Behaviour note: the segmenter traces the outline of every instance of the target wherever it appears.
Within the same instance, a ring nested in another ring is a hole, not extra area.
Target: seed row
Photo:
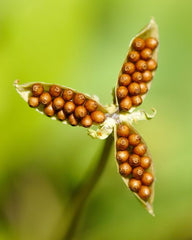
[[[142,102],[141,94],[142,95],[148,92],[148,84],[153,78],[152,72],[157,68],[157,62],[152,58],[153,54],[153,50],[158,46],[158,39],[150,37],[145,40],[141,38],[135,38],[132,45],[132,50],[128,54],[127,62],[123,65],[122,69],[122,73],[119,78],[118,83],[118,87],[116,93],[120,108],[123,111],[127,111],[133,106],[139,106]]]
[[[44,112],[47,116],[51,117],[55,115],[60,121],[68,120],[69,124],[73,126],[80,125],[84,127],[90,127],[93,123],[98,124],[104,122],[105,118],[105,114],[99,108],[97,102],[91,99],[86,98],[86,96],[81,93],[75,93],[70,89],[63,89],[59,86],[55,85],[50,86],[49,91],[44,91],[43,85],[39,83],[34,83],[31,89],[32,95],[28,101],[29,106],[35,108],[39,107],[40,104],[44,106]]]
[[[128,126],[124,124],[119,124],[117,127],[117,131],[116,150],[117,148],[116,156],[119,166],[119,173],[124,177],[129,179],[129,187],[132,191],[137,193],[142,199],[146,201],[150,197],[151,193],[150,185],[152,184],[154,177],[150,172],[146,171],[151,165],[151,158],[146,155],[147,150],[146,146],[142,141],[139,135],[134,133],[130,133],[130,130]]]

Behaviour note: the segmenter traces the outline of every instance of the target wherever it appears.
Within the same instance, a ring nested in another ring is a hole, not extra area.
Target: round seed
[[[141,158],[141,164],[140,162],[141,167],[143,167],[145,169],[149,168],[151,164],[151,158],[150,158],[146,156],[142,157]]]
[[[141,181],[133,178],[132,177],[129,181],[129,189],[130,187],[131,191],[136,192],[138,192],[141,187]]]
[[[131,98],[127,96],[128,97],[126,97],[120,101],[120,109],[124,111],[128,111],[132,106],[132,103]]]
[[[145,41],[141,38],[135,38],[133,42],[133,48],[136,50],[140,51],[144,49],[145,45]]]
[[[119,163],[123,163],[127,161],[129,157],[129,152],[125,150],[126,151],[118,151],[116,154],[116,158]]]
[[[128,86],[131,81],[131,79],[130,75],[126,74],[122,74],[119,78],[119,85],[122,86]]]
[[[52,102],[44,108],[44,111],[46,115],[50,117],[54,116],[55,112],[55,110],[54,110]]]
[[[125,98],[128,94],[128,90],[125,86],[121,86],[117,88],[117,98],[120,99],[121,99]]]
[[[28,102],[29,106],[35,108],[39,106],[40,102],[39,103],[39,99],[40,98],[36,97],[33,96],[29,98]]]
[[[119,168],[119,172],[122,176],[127,177],[129,176],[132,170],[131,166],[127,163],[124,163],[120,164]]]
[[[155,70],[157,67],[157,62],[153,59],[151,59],[147,61],[147,69],[151,71]]]
[[[138,72],[134,72],[132,75],[132,80],[136,82],[141,82],[143,77],[142,78],[142,73]]]
[[[146,152],[146,148],[145,144],[141,143],[140,143],[135,147],[133,148],[133,152],[138,155],[141,156],[143,156]]]
[[[136,68],[139,72],[143,72],[143,71],[147,70],[147,65],[146,61],[142,60],[139,60],[136,64]]]
[[[146,38],[145,43],[146,47],[152,49],[152,50],[156,48],[158,45],[158,40],[155,38],[152,37],[147,39]]]
[[[72,99],[74,94],[72,90],[70,89],[66,89],[63,91],[63,95],[62,96],[65,101],[68,101]]]
[[[64,121],[66,118],[66,116],[63,110],[59,110],[61,111],[58,111],[57,116],[58,119],[62,121]]]
[[[134,178],[139,179],[141,179],[142,175],[143,177],[144,169],[143,168],[139,166],[139,167],[134,168],[132,173]]]
[[[128,90],[131,96],[132,95],[136,95],[140,94],[141,89],[140,91],[140,85],[138,83],[134,82],[132,83],[128,86]]]
[[[141,180],[144,185],[149,186],[151,185],[154,179],[152,174],[147,172],[145,172],[142,177]]]
[[[100,123],[104,122],[105,118],[105,114],[103,112],[99,111],[95,111],[91,113],[91,117],[94,122],[96,123]]]
[[[85,104],[85,108],[90,112],[92,112],[96,110],[98,106],[97,102],[91,99],[90,99],[86,101]]]
[[[141,90],[140,94],[145,94],[148,90],[147,84],[143,82],[141,83],[140,84],[140,88]]]
[[[78,121],[75,117],[73,113],[69,115],[68,119],[69,123],[73,126],[77,126],[78,125]]]
[[[152,75],[151,71],[147,70],[143,72],[143,80],[144,82],[148,82],[152,80]]]
[[[151,58],[152,56],[152,50],[150,48],[146,48],[142,50],[141,53],[141,58],[145,60],[147,60]]]
[[[65,103],[63,98],[61,97],[56,97],[53,101],[53,106],[55,110],[61,110],[63,108]]]
[[[138,96],[132,96],[131,98],[133,106],[138,106],[142,103],[142,99],[140,95],[136,95]]]
[[[129,144],[128,139],[124,137],[119,137],[121,138],[118,138],[116,142],[116,146],[118,150],[126,150],[128,148]]]
[[[85,101],[85,96],[83,94],[79,93],[77,93],[76,95],[75,93],[74,99],[73,99],[75,104],[78,105],[82,105]]]
[[[35,83],[37,84],[33,84],[32,89],[33,96],[37,96],[36,97],[41,95],[43,93],[44,89],[42,85],[43,84],[41,84]]]
[[[146,201],[150,196],[151,195],[151,191],[149,187],[145,186],[141,186],[141,187],[138,193],[140,197],[141,198]]]
[[[62,90],[59,86],[55,85],[52,85],[49,89],[49,93],[50,93],[52,97],[56,97],[60,96]]]
[[[85,117],[81,119],[81,124],[83,127],[87,127],[86,128],[91,126],[92,124],[92,120],[90,116],[88,115],[85,116]]]
[[[87,115],[87,111],[85,107],[83,106],[77,106],[75,109],[75,113],[74,111],[75,117],[79,119],[79,118],[83,118]]]
[[[67,102],[66,102],[64,106],[64,111],[68,114],[70,114],[74,112],[75,108],[75,104],[71,101]]]
[[[135,66],[132,62],[128,62],[124,64],[123,67],[123,72],[129,74],[131,74],[135,72]]]
[[[128,55],[128,59],[132,62],[136,62],[140,59],[140,55],[139,52],[132,50],[134,51],[131,51]]]
[[[141,140],[141,137],[137,134],[131,134],[128,139],[129,140],[129,144],[133,146],[135,146],[139,144]]]
[[[129,162],[130,166],[135,167],[139,166],[140,164],[140,157],[139,156],[135,154],[131,154],[129,157]]]
[[[123,124],[119,124],[117,128],[117,135],[120,137],[128,137],[129,133],[129,127],[127,125]]]
[[[51,95],[47,92],[45,92],[41,94],[40,97],[40,103],[43,103],[41,104],[46,105],[50,103],[52,99]]]

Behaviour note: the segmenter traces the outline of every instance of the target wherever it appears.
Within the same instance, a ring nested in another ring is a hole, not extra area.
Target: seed
[[[135,154],[131,154],[129,157],[129,163],[132,167],[136,167],[140,165],[140,157],[139,156]]]
[[[97,102],[91,99],[90,99],[86,101],[85,104],[85,108],[90,112],[92,112],[96,110],[98,106]]]
[[[73,99],[75,104],[78,105],[82,105],[85,101],[85,96],[83,94],[79,93],[77,93],[76,95],[75,93],[74,99]]]
[[[118,151],[116,154],[116,159],[117,159],[119,163],[123,163],[127,161],[129,157],[129,152],[125,150],[126,151]]]
[[[64,111],[68,114],[70,114],[74,112],[75,108],[75,104],[71,101],[67,102],[66,102],[64,106]]]
[[[119,172],[122,176],[127,177],[129,176],[132,170],[131,166],[127,163],[124,163],[120,164],[119,168]]]
[[[152,75],[151,71],[147,70],[143,72],[143,80],[144,82],[148,82],[152,80]]]
[[[38,107],[40,102],[39,103],[39,99],[40,98],[36,97],[33,96],[29,98],[28,102],[29,106],[34,108]]]
[[[78,124],[78,122],[73,113],[69,115],[68,119],[69,123],[73,126],[77,126]]]
[[[68,101],[72,99],[74,94],[72,90],[70,89],[66,89],[63,91],[63,95],[62,96],[64,100]]]
[[[141,187],[141,181],[133,178],[132,177],[129,181],[129,188],[134,192],[138,192]]]
[[[145,45],[145,41],[141,38],[135,38],[133,42],[133,48],[136,50],[140,51],[144,49]]]
[[[151,191],[149,187],[145,186],[141,186],[141,187],[138,193],[141,199],[142,198],[144,200],[146,200],[150,197],[151,193]]]
[[[145,60],[147,60],[151,58],[152,56],[152,50],[150,48],[146,48],[142,50],[141,53],[141,58]]]
[[[147,69],[151,71],[155,70],[157,67],[157,62],[153,59],[151,59],[147,61]]]
[[[141,180],[144,185],[149,186],[151,185],[154,179],[153,180],[153,175],[151,173],[145,172],[142,177]]]
[[[132,80],[136,82],[141,82],[142,80],[142,73],[138,72],[134,72],[132,75]]]
[[[97,123],[101,123],[104,122],[105,118],[105,114],[103,112],[99,111],[95,111],[91,113],[91,117],[93,121]]]
[[[142,175],[143,177],[144,169],[143,168],[139,166],[139,167],[134,168],[132,173],[134,178],[139,179],[141,179]]]
[[[47,92],[45,92],[41,94],[40,97],[40,102],[45,105],[49,104],[51,102],[52,98],[51,95]]]
[[[61,111],[58,111],[57,116],[58,119],[62,121],[66,119],[66,116],[63,110],[59,110]]]
[[[141,143],[140,143],[135,147],[133,148],[133,152],[138,155],[141,156],[143,156],[146,152],[146,148],[145,144]]]
[[[42,85],[43,84],[41,84],[35,83],[37,84],[33,84],[32,89],[33,96],[39,96],[43,93],[44,89]]]
[[[126,150],[128,148],[129,144],[128,139],[124,137],[121,137],[117,139],[116,144],[118,150]]]
[[[75,117],[78,118],[83,118],[87,115],[87,111],[85,107],[83,106],[77,106],[75,109]]]
[[[138,106],[142,103],[142,99],[140,95],[136,95],[138,96],[132,96],[131,98],[133,106]]]
[[[141,91],[140,94],[143,94],[147,92],[148,90],[147,84],[143,82],[141,84],[140,82],[140,87]]]
[[[117,128],[117,135],[120,137],[128,137],[129,133],[129,127],[127,125],[123,124],[119,124]]]
[[[123,67],[123,72],[129,74],[131,74],[135,72],[135,66],[132,62],[128,62],[124,64]]]
[[[121,86],[117,88],[117,95],[118,99],[122,99],[126,97],[128,94],[128,90],[125,86]]]
[[[139,144],[141,140],[141,137],[137,134],[131,134],[128,139],[129,140],[129,144],[133,146],[135,146]]]
[[[126,97],[120,101],[120,106],[121,110],[127,111],[132,107],[132,103],[131,98],[127,96],[128,97]]]
[[[46,115],[50,117],[54,116],[55,112],[55,110],[54,110],[52,102],[44,108],[44,111]]]
[[[130,75],[126,74],[122,74],[119,78],[119,85],[122,86],[128,86],[131,81],[131,79]]]
[[[138,83],[134,82],[132,83],[128,86],[128,90],[131,96],[132,95],[136,95],[140,94],[141,89],[140,91],[140,85]]]
[[[63,98],[61,97],[56,97],[53,101],[53,106],[55,110],[61,110],[63,108],[65,103]]]
[[[81,124],[83,127],[87,127],[86,128],[91,126],[92,124],[92,120],[90,116],[88,115],[85,116],[85,117],[81,119]]]
[[[136,68],[139,72],[143,72],[143,71],[147,70],[147,65],[146,61],[142,60],[139,60],[136,64]]]
[[[132,62],[136,62],[140,59],[140,55],[139,52],[132,50],[134,51],[131,51],[128,55],[128,59]]]
[[[158,40],[155,38],[152,37],[147,39],[146,38],[145,43],[146,47],[152,49],[152,50],[156,48],[158,45]]]
[[[143,167],[145,169],[149,168],[151,164],[151,158],[150,158],[146,156],[142,157],[141,158],[141,164],[140,162],[141,167]]]
[[[58,97],[61,93],[62,89],[58,86],[56,85],[52,85],[49,89],[49,93],[50,93],[52,97]]]

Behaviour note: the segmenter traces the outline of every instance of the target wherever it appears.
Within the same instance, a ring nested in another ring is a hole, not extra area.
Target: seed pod
[[[45,92],[41,94],[40,97],[40,103],[43,103],[41,104],[46,105],[50,103],[52,99],[50,94],[47,92]]]
[[[70,89],[66,89],[63,91],[63,95],[62,96],[65,101],[68,101],[72,99],[74,94],[74,92]]]
[[[139,155],[133,154],[132,153],[129,157],[129,162],[130,166],[134,167],[138,167],[140,164],[140,159]]]
[[[127,161],[129,157],[129,152],[126,150],[122,151],[118,151],[116,155],[116,158],[119,163],[123,163]]]
[[[91,112],[96,111],[96,110],[98,106],[98,104],[96,103],[97,102],[91,99],[87,100],[85,103],[85,107],[87,110],[87,111]]]
[[[85,116],[85,117],[81,119],[81,124],[83,127],[87,127],[86,128],[91,126],[93,122],[92,121],[91,117],[88,115]]]
[[[77,106],[75,109],[75,117],[79,119],[83,118],[87,115],[87,111],[85,107],[83,106]]]
[[[128,89],[124,86],[119,86],[121,87],[117,88],[117,95],[118,99],[122,99],[125,98],[128,94]]]
[[[120,137],[128,137],[129,135],[129,127],[125,124],[119,124],[117,128],[117,135]]]
[[[35,108],[39,106],[40,102],[39,103],[39,99],[40,98],[36,97],[33,96],[29,98],[28,103],[30,107]]]
[[[75,94],[75,95],[73,100],[76,105],[82,105],[85,101],[85,96],[83,94],[79,93]]]
[[[49,92],[52,97],[56,97],[60,96],[62,90],[61,87],[60,87],[57,85],[52,85],[49,90]]]
[[[128,148],[129,144],[128,139],[124,137],[121,137],[117,139],[116,144],[118,150],[126,150]]]
[[[127,177],[131,174],[132,169],[130,165],[127,163],[122,163],[119,167],[119,172],[122,176]]]
[[[103,123],[105,119],[105,114],[103,112],[99,111],[95,111],[91,113],[91,117],[94,122],[97,123]]]
[[[59,110],[63,109],[65,103],[63,98],[61,97],[56,97],[53,101],[53,106],[55,110]]]
[[[33,96],[37,96],[36,97],[41,95],[43,93],[44,89],[42,85],[43,84],[35,83],[37,84],[33,84],[32,88],[32,92]]]
[[[55,113],[52,102],[44,108],[44,111],[46,115],[50,117],[54,116]]]
[[[141,181],[133,178],[131,178],[129,182],[129,189],[130,187],[131,191],[136,192],[138,192],[141,187],[142,183],[141,185]]]
[[[131,80],[131,79],[130,75],[126,74],[122,74],[121,76],[120,74],[119,81],[119,85],[122,86],[128,86],[130,84]]]

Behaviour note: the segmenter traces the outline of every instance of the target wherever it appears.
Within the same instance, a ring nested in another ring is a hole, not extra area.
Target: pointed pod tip
[[[155,216],[153,209],[153,206],[149,203],[147,203],[146,206],[146,208],[150,215],[151,214],[154,218]]]
[[[19,80],[17,80],[19,79],[15,80],[13,84],[15,88],[16,86],[17,88],[18,83],[19,85]]]

